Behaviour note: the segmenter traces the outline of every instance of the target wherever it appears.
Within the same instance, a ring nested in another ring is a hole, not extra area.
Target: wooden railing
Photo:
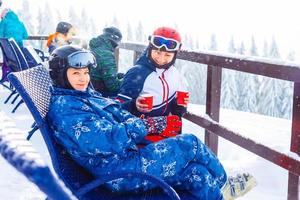
[[[277,62],[266,59],[225,54],[220,55],[216,53],[211,52],[187,51],[183,50],[178,53],[178,58],[184,60],[207,65],[206,108],[206,116],[199,116],[188,112],[184,117],[189,120],[205,129],[205,142],[217,155],[218,151],[218,135],[261,157],[289,171],[287,200],[299,200],[299,194],[300,161],[290,156],[262,144],[259,144],[253,140],[244,137],[240,134],[231,130],[230,127],[226,127],[219,123],[221,86],[222,68],[224,68],[279,79],[293,82],[294,86],[293,98],[292,123],[290,151],[295,153],[300,157],[300,70],[300,65],[293,63]],[[146,47],[142,44],[128,43],[122,43],[119,48],[134,51],[133,63]],[[117,50],[116,54],[118,59],[119,52]],[[38,40],[38,37],[33,38]],[[44,37],[39,38],[44,40]]]

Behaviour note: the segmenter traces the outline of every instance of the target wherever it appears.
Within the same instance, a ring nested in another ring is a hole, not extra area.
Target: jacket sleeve
[[[107,50],[104,50],[97,48],[94,51],[94,52],[96,56],[97,62],[98,67],[97,67],[95,72],[99,74],[94,75],[96,76],[103,81],[108,92],[117,92],[119,89],[122,81],[123,80],[118,78],[118,70],[116,64],[116,60],[113,53]]]
[[[4,32],[5,30],[4,25],[5,27],[4,23],[6,23],[2,20],[1,22],[0,20],[0,37],[5,37],[5,33]]]
[[[120,154],[130,148],[135,148],[135,143],[141,140],[147,134],[142,120],[134,117],[127,117],[123,123],[117,123],[116,121],[110,120],[111,114],[103,110],[103,114],[102,116],[94,112],[90,107],[79,100],[63,97],[58,101],[52,102],[47,118],[51,128],[55,131],[55,135],[60,143],[71,153],[74,150],[78,151],[78,149],[88,155],[104,154],[108,154],[112,152]],[[73,102],[64,104],[60,102]]]
[[[143,70],[144,69],[140,66],[135,66],[129,70],[128,71],[125,75],[123,79],[123,83],[121,85],[119,93],[117,97],[117,98],[120,102],[124,104],[123,107],[125,109],[132,113],[136,108],[135,101],[136,99],[140,94],[143,88],[144,84],[144,82],[148,74],[148,72]]]

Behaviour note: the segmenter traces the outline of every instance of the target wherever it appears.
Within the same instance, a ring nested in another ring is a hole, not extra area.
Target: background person
[[[19,47],[23,47],[23,40],[27,39],[28,38],[28,34],[25,26],[23,23],[15,13],[11,10],[7,8],[6,8],[1,11],[0,31],[0,37],[3,38],[12,38],[16,41],[19,46]]]
[[[117,96],[117,92],[119,91],[121,83],[122,83],[123,74],[118,72],[117,64],[114,52],[116,48],[119,44],[122,38],[122,34],[120,30],[115,27],[111,26],[103,29],[103,33],[97,37],[91,39],[89,43],[90,50],[93,52],[96,57],[97,62],[97,66],[95,69],[91,69],[91,80],[93,87],[105,97],[112,97]]]
[[[71,24],[67,22],[59,22],[57,25],[55,33],[50,34],[48,38],[46,46],[48,47],[48,52],[50,53],[55,49],[58,47],[65,45],[71,44],[74,36],[76,35],[76,31],[74,26]]]

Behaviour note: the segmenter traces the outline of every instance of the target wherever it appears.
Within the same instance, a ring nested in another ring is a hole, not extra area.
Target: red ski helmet
[[[159,27],[154,31],[152,35],[148,36],[150,37],[148,38],[151,46],[157,49],[160,49],[164,51],[172,52],[176,52],[180,49],[181,45],[181,37],[180,35],[175,29],[167,27]]]
[[[181,37],[179,33],[179,32],[172,28],[166,27],[160,27],[156,29],[153,33],[153,35],[161,36],[167,38],[173,39],[180,43],[181,43]]]

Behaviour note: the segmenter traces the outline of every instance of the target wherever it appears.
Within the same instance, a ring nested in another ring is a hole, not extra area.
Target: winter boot
[[[222,189],[222,192],[224,200],[233,200],[245,194],[257,185],[257,183],[254,177],[248,173],[241,173],[243,174],[238,174],[234,177],[229,177],[227,181]]]

